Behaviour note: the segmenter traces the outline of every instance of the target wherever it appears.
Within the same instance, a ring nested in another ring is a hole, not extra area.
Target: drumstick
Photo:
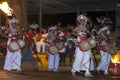
[[[37,54],[39,53],[34,53],[36,56],[41,65],[43,65],[41,59],[41,57],[40,59],[38,55]]]
[[[37,49],[36,51],[36,46],[34,40],[33,41],[34,48],[32,45],[32,49],[34,50],[34,53],[36,56],[41,65],[43,65],[41,60],[37,54],[38,54]]]
[[[34,49],[33,48],[34,52],[34,53],[36,56],[41,65],[43,65],[41,60],[37,54],[39,53]]]

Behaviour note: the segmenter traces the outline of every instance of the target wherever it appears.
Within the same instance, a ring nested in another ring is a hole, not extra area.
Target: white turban
[[[85,20],[85,24],[84,24],[85,26],[88,20],[88,18],[82,14],[77,17],[77,21],[80,22],[81,19]]]

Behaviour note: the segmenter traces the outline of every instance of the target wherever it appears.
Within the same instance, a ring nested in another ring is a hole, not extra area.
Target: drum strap
[[[105,51],[105,45],[99,45],[99,49],[101,49],[101,50]]]
[[[78,45],[82,43],[82,41],[87,40],[87,38],[86,37],[82,37],[80,41],[76,42],[78,43]]]
[[[17,43],[17,39],[11,39],[11,42],[16,41]]]
[[[52,55],[56,55],[57,54],[49,53]]]

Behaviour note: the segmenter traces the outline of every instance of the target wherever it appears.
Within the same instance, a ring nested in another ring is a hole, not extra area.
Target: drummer
[[[86,24],[88,20],[89,19],[85,16],[81,14],[81,16],[80,14],[77,18],[78,23],[78,27],[75,28],[73,34],[76,35],[77,35],[77,39],[78,47],[76,47],[75,55],[75,59],[73,63],[71,71],[72,75],[76,75],[76,72],[80,72],[81,70],[85,70],[85,76],[92,76],[90,72],[89,71],[90,60],[91,54],[91,50],[89,49],[85,51],[84,51],[79,48],[80,46],[78,45],[82,43],[81,42],[87,39],[87,31]]]
[[[7,47],[7,52],[5,60],[4,69],[5,71],[9,71],[16,70],[17,72],[21,72],[21,60],[22,56],[21,58],[21,52],[19,48],[16,52],[15,50],[14,52],[9,49],[9,47]],[[18,26],[18,20],[13,17],[14,16],[9,16],[7,20],[7,21],[9,28],[9,32],[7,46],[9,46],[11,42],[17,40],[17,36],[18,34],[17,33],[18,31],[16,26]],[[13,46],[15,46],[14,44]]]
[[[55,30],[51,30],[48,36],[47,43],[48,41],[48,53],[49,53],[48,56],[48,71],[50,71],[57,72],[58,70],[59,62],[60,60],[59,53],[56,48],[55,45],[57,41],[56,37]],[[51,47],[51,50],[49,50],[50,49]]]
[[[108,68],[110,61],[111,55],[105,50],[105,46],[109,41],[109,37],[108,36],[110,35],[110,31],[108,27],[109,26],[102,26],[104,27],[100,28],[98,34],[99,32],[99,40],[98,49],[100,50],[101,60],[98,66],[97,67],[97,73],[102,73],[106,75],[108,74]]]

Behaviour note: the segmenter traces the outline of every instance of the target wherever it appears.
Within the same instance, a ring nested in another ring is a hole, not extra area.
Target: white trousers
[[[13,52],[9,52],[11,51],[7,50],[6,58],[5,59],[4,70],[6,70],[11,71],[12,69],[21,70],[21,60],[22,56],[21,55],[21,51],[20,50]]]
[[[59,62],[60,58],[58,53],[54,55],[53,54],[49,54],[48,59],[48,69],[51,70],[55,71],[58,70]]]
[[[75,72],[80,72],[80,70],[85,70],[87,74],[88,73],[89,73],[90,57],[91,57],[91,50],[87,51],[84,52],[79,49],[79,47],[76,48],[76,53],[74,62],[72,68],[72,70],[70,71]]]
[[[36,46],[38,53],[43,52],[41,53],[45,53],[46,49],[46,43],[39,41],[41,42],[37,42],[36,45]]]
[[[107,52],[105,52],[101,50],[100,52],[101,58],[101,60],[97,68],[97,70],[102,70],[107,72],[108,71],[108,67],[110,62],[111,55]]]

